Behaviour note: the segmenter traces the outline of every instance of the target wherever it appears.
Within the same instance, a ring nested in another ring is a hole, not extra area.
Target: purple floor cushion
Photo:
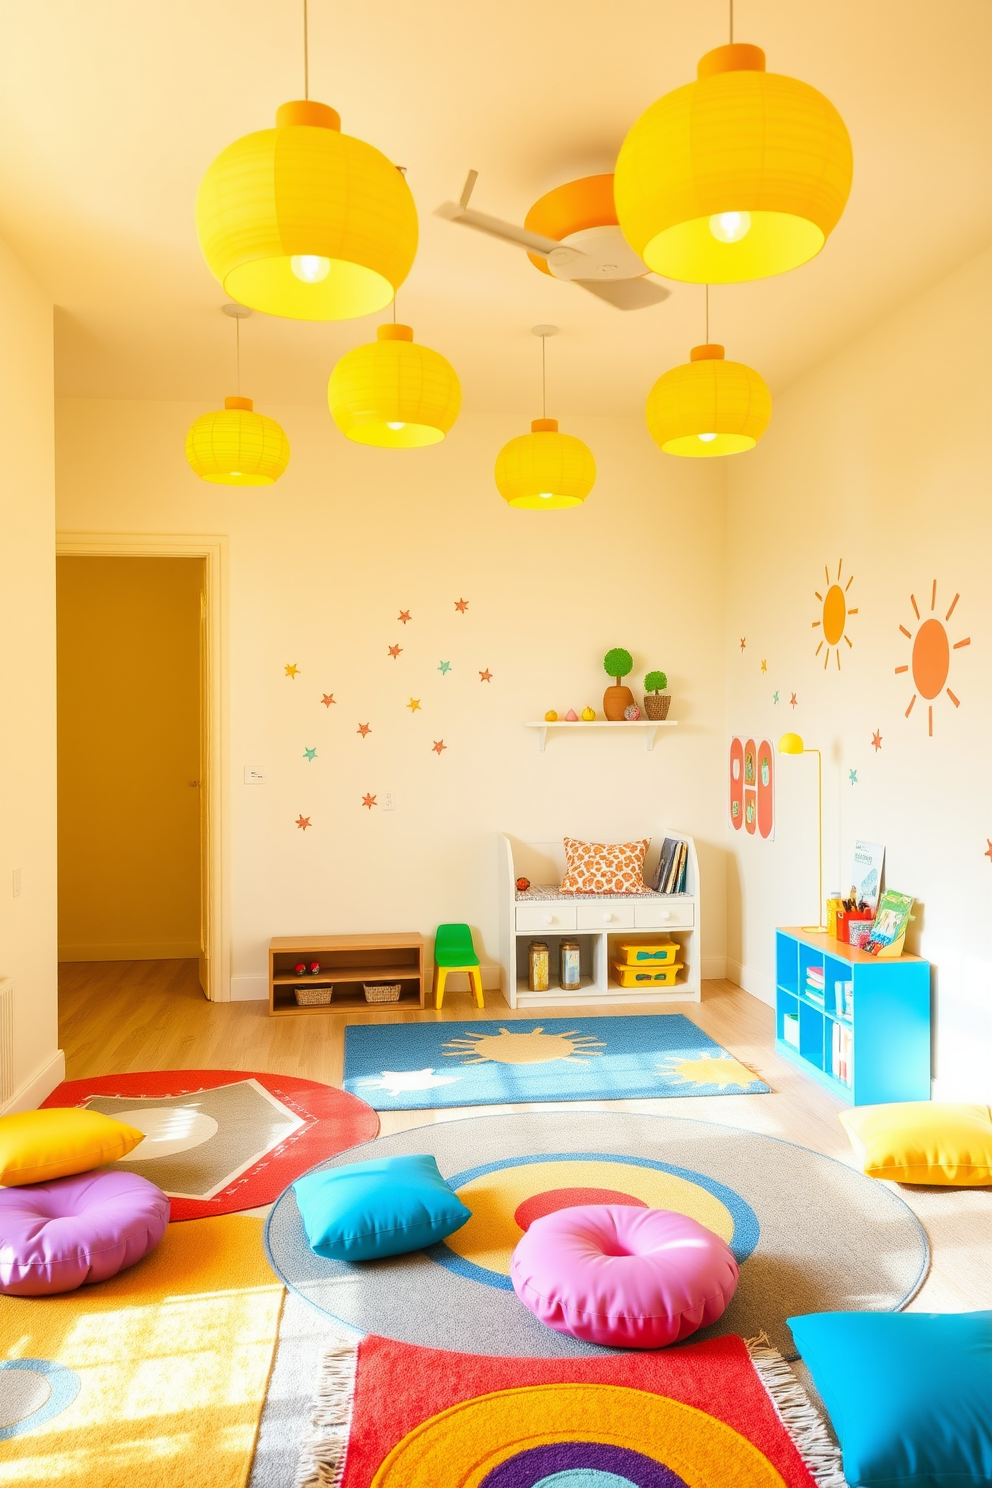
[[[87,1283],[105,1281],[144,1257],[159,1244],[169,1221],[169,1200],[162,1191],[144,1178],[127,1172],[100,1170],[27,1186],[0,1189],[0,1293],[21,1296],[41,1296],[69,1291]]]
[[[564,1209],[535,1220],[515,1248],[511,1263],[511,1281],[519,1299],[547,1326],[592,1343],[627,1348],[659,1348],[678,1341],[719,1319],[732,1297],[738,1282],[738,1267],[731,1250],[721,1238],[691,1218],[675,1212],[622,1205],[592,1205]]]

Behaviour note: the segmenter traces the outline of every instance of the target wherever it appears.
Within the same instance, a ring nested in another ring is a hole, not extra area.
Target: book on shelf
[[[853,1037],[852,1030],[835,1021],[832,1025],[832,1048],[831,1071],[834,1078],[849,1086],[852,1084],[853,1070]]]
[[[651,886],[655,892],[665,892],[664,886],[668,879],[674,859],[680,845],[679,840],[666,837],[663,842],[653,882]]]
[[[823,966],[811,966],[807,968],[807,983],[822,989],[825,984],[825,970]]]
[[[685,840],[665,838],[663,844],[652,887],[654,891],[664,894],[685,893],[688,844]]]
[[[856,839],[854,849],[852,883],[857,904],[865,903],[872,912],[876,910],[881,892],[881,882],[885,850],[885,846]]]
[[[879,951],[893,944],[904,934],[912,917],[911,912],[914,902],[913,897],[888,889],[880,898],[865,950],[872,954],[877,955]]]

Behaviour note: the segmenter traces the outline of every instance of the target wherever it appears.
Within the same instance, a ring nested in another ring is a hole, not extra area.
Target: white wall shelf
[[[677,726],[677,720],[641,720],[614,721],[602,720],[569,722],[564,720],[528,722],[524,726],[538,731],[538,747],[540,752],[544,752],[549,731],[564,731],[579,733],[595,729],[620,730],[628,732],[640,730],[645,733],[647,752],[653,751],[657,730]]]

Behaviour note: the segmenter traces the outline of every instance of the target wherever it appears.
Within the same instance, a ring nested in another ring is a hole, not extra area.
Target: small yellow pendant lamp
[[[342,320],[373,313],[388,304],[413,265],[418,239],[417,207],[401,171],[373,146],[340,132],[340,116],[329,106],[309,100],[306,4],[304,0],[305,99],[284,104],[276,112],[276,127],[244,136],[223,150],[209,167],[200,187],[196,208],[198,236],[208,267],[231,297],[264,313],[307,320]]]
[[[504,498],[512,507],[541,510],[559,509],[581,505],[592,489],[596,478],[595,460],[589,448],[579,439],[559,432],[557,420],[546,418],[546,338],[557,333],[557,326],[542,325],[531,328],[542,341],[542,402],[545,417],[531,421],[531,433],[511,439],[498,454],[495,467],[496,486]]]
[[[329,376],[328,403],[336,425],[348,438],[364,444],[388,448],[417,448],[441,442],[456,421],[461,405],[461,387],[453,366],[440,353],[414,342],[411,327],[395,323],[379,326],[375,342],[354,348],[340,359]]]
[[[698,63],[697,80],[660,98],[641,115],[623,142],[615,172],[615,200],[620,225],[630,245],[656,273],[675,280],[716,283],[738,282],[775,275],[805,263],[819,252],[842,214],[851,189],[853,160],[850,138],[838,111],[819,91],[798,79],[765,71],[765,55],[760,47],[733,42],[733,0],[729,44],[710,51]]]
[[[204,414],[194,422],[186,437],[186,457],[195,474],[207,482],[241,486],[259,486],[273,484],[285,472],[290,456],[289,443],[284,431],[275,420],[254,412],[252,400],[240,395],[240,321],[252,313],[249,308],[239,305],[224,305],[223,311],[235,319],[238,369],[238,395],[226,398],[224,409]]]
[[[725,360],[724,346],[709,342],[708,290],[707,286],[707,343],[692,349],[689,362],[665,372],[652,387],[646,404],[646,419],[650,435],[665,453],[686,457],[703,458],[735,454],[753,448],[769,423],[772,405],[769,389],[758,373],[744,364]]]

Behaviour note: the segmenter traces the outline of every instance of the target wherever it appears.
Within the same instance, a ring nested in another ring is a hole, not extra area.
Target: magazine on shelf
[[[911,912],[914,902],[913,897],[888,889],[881,897],[876,912],[869,939],[865,947],[866,952],[877,955],[879,951],[893,944],[904,934],[912,916]]]
[[[665,885],[668,879],[675,858],[681,845],[679,839],[672,839],[666,837],[662,846],[657,869],[651,886],[655,892],[666,892]]]
[[[874,914],[880,898],[885,849],[883,845],[857,840],[854,847],[852,882],[857,903],[865,902]]]

